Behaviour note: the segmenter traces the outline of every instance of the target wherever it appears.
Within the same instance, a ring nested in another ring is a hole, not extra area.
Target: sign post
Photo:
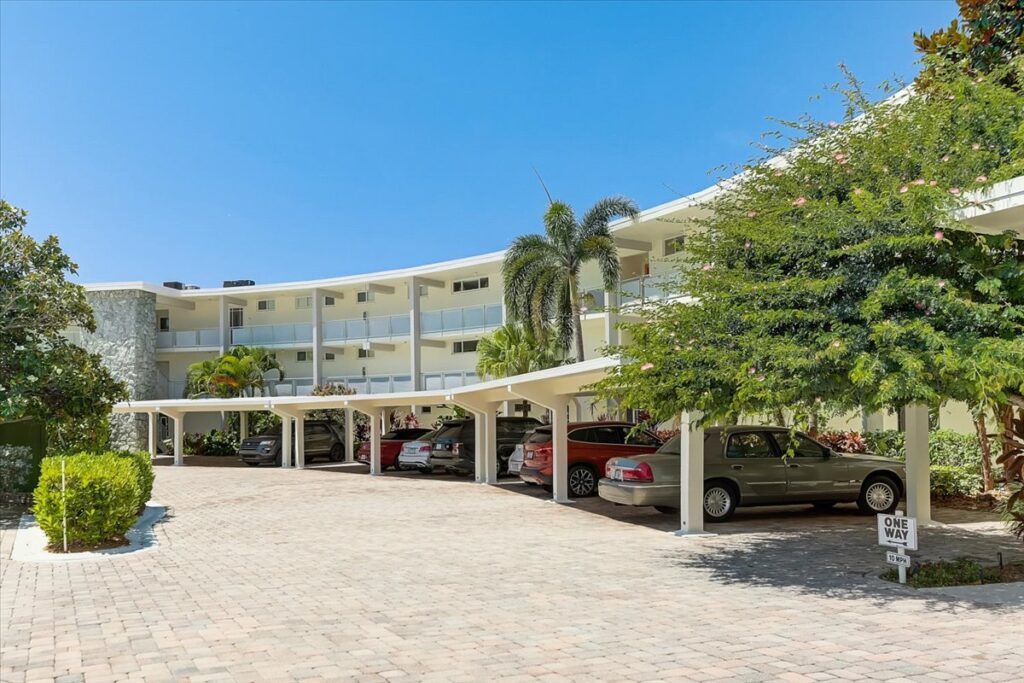
[[[902,511],[897,510],[894,515],[878,514],[877,521],[878,541],[879,545],[895,547],[897,552],[887,551],[886,560],[889,564],[896,565],[898,569],[899,581],[902,585],[906,583],[906,571],[911,562],[905,551],[918,549],[917,522],[915,518],[906,517]]]

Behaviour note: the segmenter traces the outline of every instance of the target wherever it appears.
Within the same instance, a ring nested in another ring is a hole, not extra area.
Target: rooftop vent
[[[180,290],[184,287],[183,283],[179,281],[169,281],[163,283],[163,286],[169,288]]]
[[[223,288],[235,287],[239,287],[254,286],[255,282],[252,280],[244,279],[239,280],[227,280],[223,281]]]
[[[189,285],[184,285],[183,289],[186,290],[197,290],[201,289],[199,285],[191,284],[187,284]]]

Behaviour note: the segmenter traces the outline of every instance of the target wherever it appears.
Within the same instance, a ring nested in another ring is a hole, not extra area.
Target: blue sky
[[[264,282],[325,277],[426,263],[502,249],[517,234],[539,230],[545,199],[531,167],[539,169],[553,194],[582,210],[601,195],[625,193],[645,208],[709,186],[717,166],[747,161],[770,116],[792,118],[808,110],[825,119],[842,115],[838,100],[810,101],[839,76],[836,64],[845,62],[868,84],[915,74],[912,31],[946,25],[957,11],[953,1],[935,2],[740,2],[657,4],[398,4],[0,3],[0,195],[30,212],[30,232],[57,235],[80,267],[80,281],[179,280],[210,286],[224,279],[249,278]]]

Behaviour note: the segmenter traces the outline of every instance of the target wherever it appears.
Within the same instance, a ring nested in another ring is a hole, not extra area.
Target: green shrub
[[[214,429],[207,433],[190,433],[184,435],[183,448],[184,453],[190,455],[221,456],[231,456],[237,454],[238,448],[236,437],[228,432]]]
[[[97,455],[83,453],[70,456],[44,458],[39,483],[35,490],[33,513],[54,549],[62,546],[64,516],[66,511],[68,544],[77,548],[87,548],[122,539],[136,519],[136,514],[142,502],[137,470],[132,464],[132,460],[109,453]],[[66,487],[62,493],[61,462],[65,465]]]
[[[143,505],[151,499],[153,483],[155,478],[155,474],[149,453],[144,451],[121,451],[115,454],[130,461],[135,470],[140,492],[141,505]]]
[[[938,496],[969,496],[979,494],[982,490],[982,476],[971,467],[947,465],[931,465],[930,474],[931,494]]]

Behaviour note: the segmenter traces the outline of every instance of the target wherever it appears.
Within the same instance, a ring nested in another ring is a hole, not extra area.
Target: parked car
[[[404,428],[387,432],[381,436],[381,469],[385,470],[390,467],[397,470],[397,458],[404,444],[419,439],[432,430],[424,428]],[[357,461],[369,464],[371,457],[371,445],[369,440],[361,443],[357,449],[356,456]]]
[[[525,445],[529,438],[533,434],[533,429],[525,434],[514,448],[508,459],[507,466],[507,472],[511,475],[519,475],[525,457]]]
[[[445,463],[445,471],[463,476],[473,475],[475,471],[475,419],[465,419],[446,424],[439,435],[434,440],[434,451],[432,457],[436,466]],[[496,417],[498,476],[507,472],[509,459],[514,449],[523,439],[525,435],[541,425],[540,419],[527,417]]]
[[[424,473],[431,473],[433,469],[431,458],[433,439],[441,430],[435,430],[423,435],[417,439],[403,444],[396,460],[395,469],[399,471],[415,470]]]
[[[839,453],[798,431],[792,438],[787,427],[734,426],[709,428],[705,432],[704,445],[705,479],[703,503],[705,519],[711,523],[727,520],[737,507],[805,503],[826,509],[837,503],[855,501],[864,513],[892,513],[905,493],[905,468],[902,462],[876,455]],[[665,513],[677,513],[680,500],[680,437],[676,436],[665,443],[655,454],[618,458],[608,461],[605,478],[599,482],[599,496],[615,503],[638,506],[652,506]]]
[[[597,491],[598,482],[608,460],[615,457],[652,453],[662,444],[657,436],[646,430],[635,430],[635,424],[624,422],[601,421],[573,423],[568,424],[568,491],[574,497],[584,497],[594,495]],[[553,456],[552,427],[548,425],[537,428],[531,435],[524,446],[524,461],[519,474],[523,481],[551,487],[553,478]]]
[[[325,458],[331,461],[340,461],[344,459],[345,449],[343,431],[331,421],[323,420],[305,420],[304,437],[305,459],[307,463],[317,458]],[[238,453],[239,458],[248,465],[255,466],[262,464],[270,464],[281,465],[282,428],[279,424],[260,435],[249,437],[242,440]]]

